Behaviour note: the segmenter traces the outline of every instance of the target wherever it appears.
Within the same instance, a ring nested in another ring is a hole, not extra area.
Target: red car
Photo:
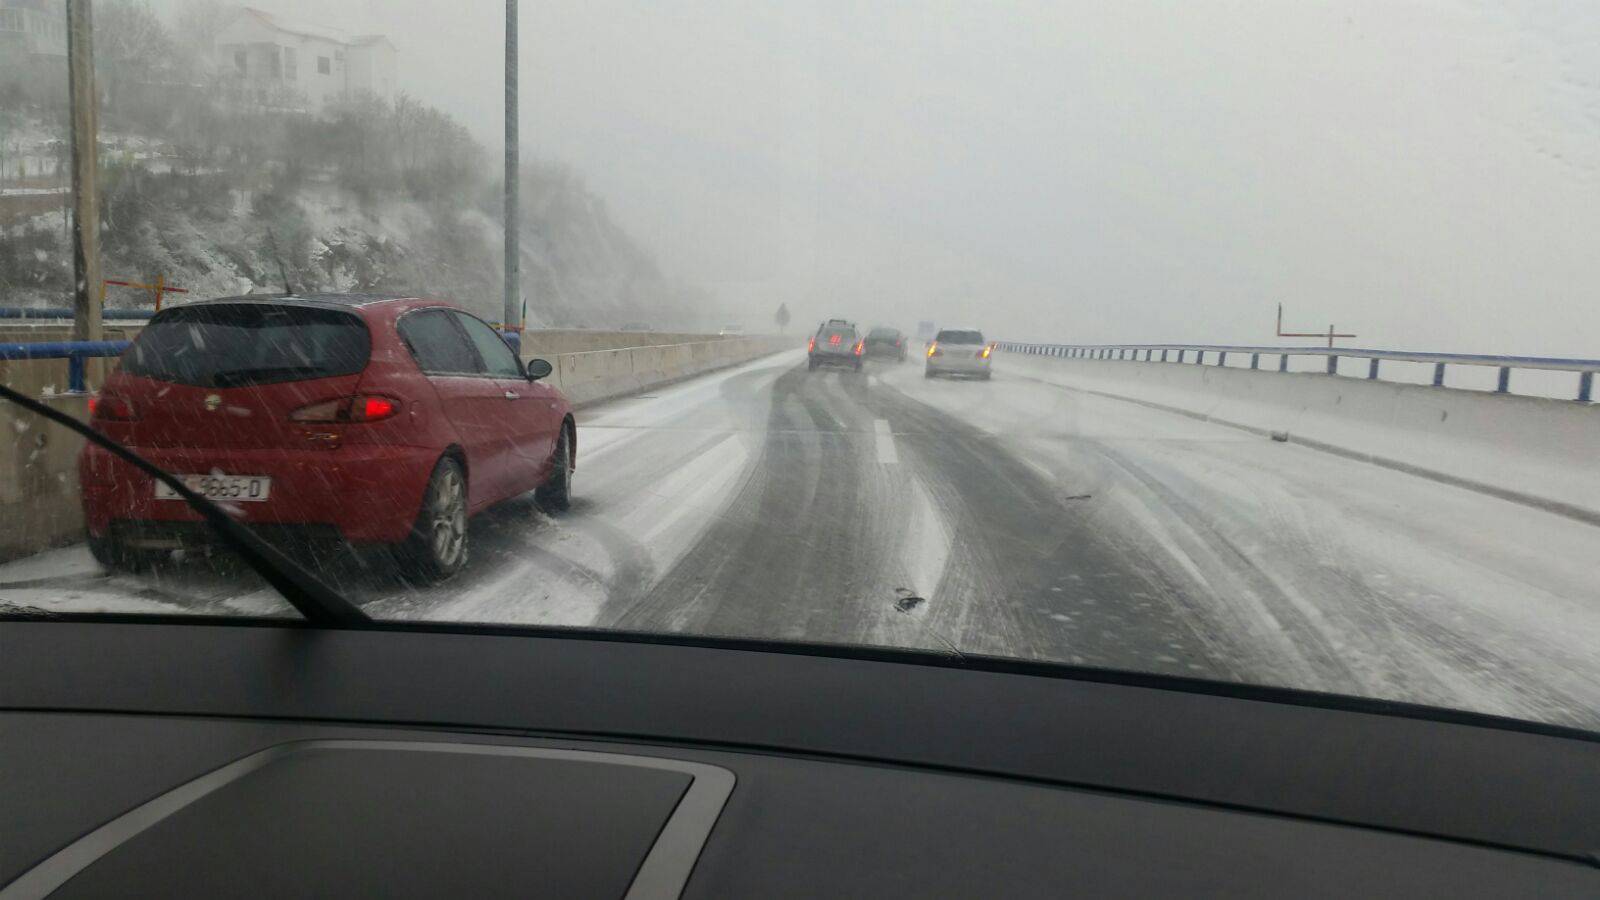
[[[207,496],[235,507],[240,520],[262,531],[390,546],[408,578],[439,580],[459,571],[467,560],[467,518],[492,504],[533,490],[547,509],[568,507],[577,433],[569,403],[557,389],[538,381],[552,370],[543,359],[524,366],[499,332],[473,315],[439,301],[366,295],[314,295],[228,298],[174,307],[158,313],[123,356],[91,407],[91,424]],[[90,550],[106,566],[137,568],[206,535],[199,516],[164,486],[90,444],[79,457],[79,472]]]

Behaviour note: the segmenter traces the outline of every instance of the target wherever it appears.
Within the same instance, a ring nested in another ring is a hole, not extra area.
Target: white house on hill
[[[396,49],[384,35],[351,35],[334,28],[295,21],[257,9],[243,7],[217,36],[215,57],[221,70],[239,79],[263,103],[292,103],[317,112],[329,103],[365,92],[390,100],[395,93]]]

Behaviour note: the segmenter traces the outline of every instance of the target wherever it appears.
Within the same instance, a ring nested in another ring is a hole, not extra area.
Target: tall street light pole
[[[74,206],[72,237],[74,261],[74,318],[72,336],[75,341],[100,340],[102,336],[102,312],[99,300],[100,270],[98,200],[97,119],[97,96],[95,87],[92,42],[92,0],[67,0],[67,26],[69,69],[71,184]]]
[[[504,304],[502,321],[507,328],[520,327],[522,323],[520,309],[519,190],[517,24],[517,0],[506,0],[504,103],[505,157],[504,216]]]

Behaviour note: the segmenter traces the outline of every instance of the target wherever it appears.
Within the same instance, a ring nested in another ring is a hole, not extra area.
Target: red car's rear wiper
[[[115,441],[69,416],[0,384],[0,397],[71,430],[165,484],[205,518],[214,531],[311,623],[321,625],[355,626],[371,623],[371,619],[357,607],[284,554],[235,521],[215,503],[191,490],[179,480]]]

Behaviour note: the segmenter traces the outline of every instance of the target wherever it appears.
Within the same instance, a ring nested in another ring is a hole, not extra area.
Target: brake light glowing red
[[[399,409],[399,403],[391,398],[376,396],[356,396],[327,400],[301,407],[292,412],[289,417],[292,421],[319,424],[372,422],[392,417]]]
[[[394,414],[396,407],[393,401],[382,397],[366,397],[361,399],[362,408],[360,414],[357,418],[364,421],[371,421],[386,418]]]
[[[842,343],[842,334],[832,334],[829,339],[829,343],[836,346]]]
[[[816,339],[813,335],[808,342],[808,352],[814,351],[816,343]]]
[[[136,418],[134,407],[126,398],[114,395],[101,395],[89,398],[88,405],[91,420],[101,420],[130,421]]]

